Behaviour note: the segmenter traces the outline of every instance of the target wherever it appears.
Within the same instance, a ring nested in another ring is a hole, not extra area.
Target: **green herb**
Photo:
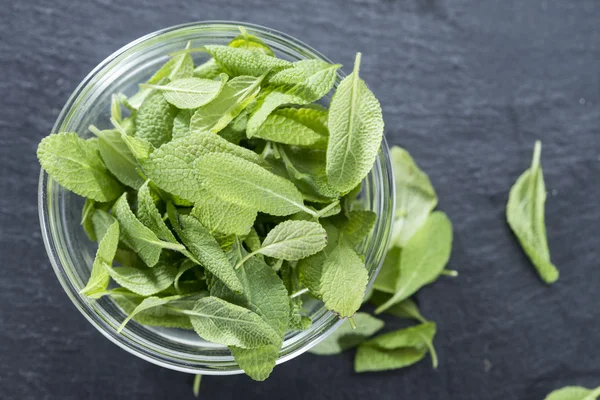
[[[138,314],[149,309],[166,305],[175,300],[179,300],[182,296],[173,296],[165,297],[161,298],[152,296],[144,299],[129,315],[123,322],[118,329],[117,332],[120,333],[128,322]]]
[[[367,338],[378,332],[384,326],[384,322],[366,313],[359,312],[354,315],[354,319],[357,327],[356,329],[352,328],[349,321],[344,321],[341,326],[334,331],[324,340],[310,350],[311,353],[319,355],[331,355],[338,354],[348,349],[356,347]]]
[[[275,258],[289,260],[298,260],[307,257],[316,253],[323,249],[327,244],[327,233],[319,223],[306,221],[285,221],[274,227],[268,234],[260,247],[239,261],[237,268],[251,257],[258,253]]]
[[[452,244],[452,229],[451,222],[444,213],[437,211],[430,215],[425,223],[411,238],[407,244],[402,250],[400,258],[396,260],[397,278],[393,295],[388,301],[377,308],[376,313],[380,313],[392,305],[408,298],[423,286],[433,282],[442,272],[450,256]]]
[[[547,396],[544,400],[597,400],[600,396],[600,387],[595,389],[588,389],[583,387],[573,386],[568,386],[554,391]]]
[[[175,140],[187,136],[190,132],[190,127],[189,127],[192,114],[193,110],[184,109],[179,111],[176,116],[173,123],[172,139]]]
[[[422,316],[415,302],[409,298],[391,306],[384,311],[387,313],[405,319],[412,319],[422,323],[427,322],[427,319]],[[389,295],[375,291],[372,295],[369,301],[376,306],[380,306],[388,301],[390,297]]]
[[[332,99],[329,111],[328,124],[330,134],[327,151],[327,174],[329,183],[341,192],[348,192],[358,185],[371,169],[378,153],[383,134],[384,126],[381,109],[379,102],[363,80],[359,76],[361,54],[357,53],[355,62],[354,71],[340,83]]]
[[[195,397],[199,397],[200,386],[201,384],[202,375],[198,374],[196,374],[194,378],[193,389],[193,394]]]
[[[127,267],[112,267],[105,263],[103,265],[111,278],[121,286],[141,296],[150,296],[160,292],[166,289],[173,284],[178,269],[170,265],[158,265],[153,268],[146,268],[142,269]]]
[[[177,113],[177,109],[168,102],[162,92],[158,90],[153,90],[145,99],[136,114],[135,120],[136,130],[136,137],[147,140],[155,147],[159,147],[163,144],[169,142],[171,138],[174,118]]]
[[[546,193],[542,169],[540,164],[541,148],[541,142],[536,141],[533,158],[530,168],[523,173],[511,189],[506,210],[507,219],[509,225],[517,237],[523,249],[537,270],[541,278],[548,284],[555,282],[559,276],[559,270],[550,262],[550,254],[547,241],[544,217],[544,206],[546,199]]]
[[[374,338],[364,342],[359,345],[356,355],[354,368],[356,372],[378,371],[402,368],[413,364],[421,360],[429,352],[431,356],[434,368],[437,368],[437,356],[432,342],[436,332],[436,324],[429,322],[412,327],[380,335]]]
[[[104,264],[111,265],[113,261],[117,248],[119,240],[119,225],[115,220],[107,230],[105,235],[101,238],[93,265],[90,277],[87,284],[79,293],[92,297],[96,293],[106,290],[109,284],[110,276],[104,267]]]
[[[291,63],[287,61],[270,56],[263,53],[248,49],[217,45],[208,45],[203,48],[209,54],[210,54],[229,76],[253,76],[257,77],[272,71],[291,67]]]
[[[262,39],[248,33],[244,27],[239,27],[240,34],[231,41],[228,46],[236,48],[242,48],[259,52],[265,54],[269,56],[274,56],[273,51],[264,43]]]
[[[240,236],[244,236],[250,232],[257,216],[257,210],[226,201],[213,195],[207,191],[202,194],[197,200],[191,213],[195,217],[199,220],[201,224],[213,233],[218,233],[227,235],[231,234]]]
[[[180,109],[194,109],[202,106],[213,100],[221,91],[228,80],[228,76],[220,73],[219,80],[215,80],[196,78],[184,78],[175,80],[163,85],[149,84],[141,85],[143,87],[162,91],[166,100],[174,106]]]
[[[396,191],[396,207],[392,238],[392,244],[399,246],[405,246],[414,233],[424,224],[430,214],[436,206],[438,201],[436,194],[427,175],[422,171],[418,167],[408,152],[400,147],[395,146],[390,149],[390,155],[394,171],[394,176]]]
[[[322,112],[310,109],[296,109],[290,108],[275,111],[266,118],[265,122],[261,124],[258,130],[254,136],[262,139],[285,144],[323,149],[327,148],[328,132],[326,126],[322,124],[321,116]]]
[[[105,202],[113,200],[122,193],[124,187],[109,173],[104,164],[99,153],[97,140],[85,140],[78,137],[76,133],[66,132],[47,136],[41,141],[37,150],[37,155],[42,167],[55,181],[65,188],[75,193],[99,202]]]

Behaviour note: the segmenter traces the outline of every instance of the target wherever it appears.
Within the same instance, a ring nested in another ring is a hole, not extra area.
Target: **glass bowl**
[[[84,199],[62,188],[42,170],[39,183],[39,212],[43,237],[47,252],[58,279],[72,302],[96,329],[113,342],[134,355],[161,366],[189,373],[223,375],[243,373],[226,347],[204,341],[191,331],[142,326],[132,320],[120,334],[116,330],[127,315],[107,296],[98,300],[92,300],[79,294],[89,277],[97,245],[89,240],[80,225],[80,217]],[[239,34],[238,26],[244,26],[249,33],[259,37],[272,48],[278,57],[293,61],[304,59],[320,59],[330,62],[327,58],[298,40],[277,31],[254,25],[226,22],[201,22],[176,26],[149,34],[123,47],[98,65],[80,84],[65,104],[51,132],[74,131],[83,137],[89,137],[88,125],[93,124],[101,128],[108,128],[111,93],[122,92],[128,95],[135,93],[138,84],[147,80],[168,58],[169,53],[183,48],[192,39],[194,47],[210,44],[226,44]],[[374,228],[362,245],[369,274],[369,288],[376,277],[388,245],[394,208],[394,185],[387,144],[384,139],[372,172],[365,180],[359,199],[365,209],[377,212],[377,218]],[[336,315],[324,308],[321,302],[314,300],[306,304],[313,322],[312,327],[305,331],[287,333],[277,363],[281,363],[302,354],[332,332],[341,322]],[[194,54],[196,63],[206,55]],[[338,73],[338,83],[344,75]]]

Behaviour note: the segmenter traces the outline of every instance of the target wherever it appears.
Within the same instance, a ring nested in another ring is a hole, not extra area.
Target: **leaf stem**
[[[316,216],[317,220],[319,218],[335,207],[340,204],[340,200],[339,199],[335,201],[334,201],[324,208],[318,211]]]
[[[292,299],[297,297],[308,292],[309,290],[308,288],[304,288],[302,289],[297,291],[290,295],[289,297]]]
[[[355,321],[353,317],[349,317],[348,320],[352,328],[352,329],[356,329],[357,326]]]
[[[89,125],[88,128],[95,136],[100,137],[102,134],[100,130],[94,125]]]
[[[359,76],[359,72],[362,54],[359,52],[357,52],[355,60],[353,72],[356,78],[357,77]]]
[[[459,275],[458,271],[454,270],[445,269],[439,274],[441,275],[451,277],[458,277]]]
[[[260,249],[257,250],[248,254],[244,257],[235,265],[235,269],[236,269],[243,265],[248,259],[257,254],[258,254]]]
[[[197,399],[199,396],[200,387],[202,376],[201,374],[196,374],[194,378],[193,389],[193,394]]]

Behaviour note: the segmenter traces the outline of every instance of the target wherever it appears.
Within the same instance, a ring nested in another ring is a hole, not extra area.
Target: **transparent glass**
[[[147,327],[132,321],[119,335],[116,330],[127,315],[108,297],[95,301],[79,294],[89,277],[97,245],[89,240],[79,223],[84,199],[62,188],[42,170],[39,183],[39,212],[43,236],[47,252],[59,281],[75,306],[103,335],[130,353],[161,366],[189,373],[224,375],[242,372],[226,347],[204,341],[193,332],[174,329]],[[168,58],[169,53],[184,48],[188,40],[192,40],[194,47],[210,44],[226,44],[239,33],[238,26],[244,26],[248,32],[261,38],[273,49],[278,57],[293,61],[303,59],[322,59],[329,62],[323,55],[297,40],[282,33],[254,25],[224,22],[202,22],[171,27],[145,36],[127,45],[110,56],[94,69],[81,83],[70,97],[59,115],[52,132],[73,131],[84,137],[90,136],[87,128],[91,123],[101,128],[109,126],[110,94],[121,92],[130,95],[136,91],[138,84],[148,79]],[[387,144],[383,141],[374,169],[365,180],[359,198],[364,208],[376,212],[377,216],[375,227],[362,245],[371,284],[378,273],[388,244],[394,207],[394,186]],[[287,334],[277,363],[289,360],[303,353],[330,334],[341,322],[336,316],[324,308],[321,302],[314,300],[307,303],[313,323],[311,329]],[[193,54],[197,63],[202,61],[203,54]],[[344,76],[340,72],[338,82]]]

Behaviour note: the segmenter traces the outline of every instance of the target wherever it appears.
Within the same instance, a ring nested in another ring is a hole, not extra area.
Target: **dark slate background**
[[[435,341],[442,364],[435,372],[427,361],[405,370],[357,375],[352,372],[352,352],[336,357],[302,356],[277,368],[267,383],[256,383],[244,376],[204,378],[201,392],[204,399],[430,399],[542,399],[552,389],[570,384],[600,386],[600,308],[598,304],[600,223],[600,5],[597,0],[468,0],[204,1],[142,1],[0,0],[0,399],[191,399],[191,377],[147,363],[123,351],[98,334],[72,306],[54,276],[40,237],[37,209],[38,164],[34,155],[37,144],[49,131],[68,95],[93,67],[118,48],[151,31],[188,21],[216,19],[246,21],[282,30],[310,44],[349,70],[356,51],[364,52],[361,73],[382,102],[389,143],[406,146],[431,177],[440,197],[440,208],[449,214],[455,226],[455,242],[450,267],[461,272],[460,279],[443,278],[417,295],[424,314],[437,322],[440,329]],[[549,288],[539,281],[504,222],[504,210],[509,188],[529,163],[535,138],[543,140],[543,162],[548,192],[547,228],[554,261],[562,271],[559,282]]]

